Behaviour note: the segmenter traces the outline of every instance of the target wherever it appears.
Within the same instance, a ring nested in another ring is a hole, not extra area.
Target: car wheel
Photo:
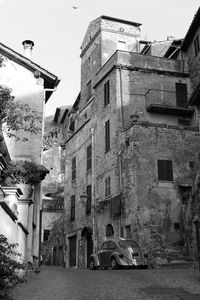
[[[113,270],[117,270],[119,267],[119,266],[115,258],[111,258],[111,267]]]
[[[95,270],[96,268],[94,263],[94,259],[92,257],[89,262],[89,269],[91,270]]]

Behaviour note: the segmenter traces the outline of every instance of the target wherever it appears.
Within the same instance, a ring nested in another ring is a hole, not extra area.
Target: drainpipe
[[[93,209],[92,214],[92,220],[93,238],[93,252],[96,253],[97,249],[97,228],[96,211],[96,203],[95,186],[95,138],[94,133],[95,135],[95,129],[93,128],[91,128],[91,134],[92,152],[92,203],[93,201],[92,206]]]
[[[119,192],[122,196],[122,159],[121,154],[122,156],[121,149],[118,153],[118,160],[119,176]],[[122,216],[122,203],[120,205],[120,225],[119,223],[120,229],[120,234],[121,236],[121,232]],[[122,201],[122,197],[121,200]]]
[[[121,110],[121,116],[122,124],[122,128],[124,128],[124,117],[123,102],[123,92],[122,77],[122,67],[120,66],[117,68],[119,69],[120,81],[120,94]]]

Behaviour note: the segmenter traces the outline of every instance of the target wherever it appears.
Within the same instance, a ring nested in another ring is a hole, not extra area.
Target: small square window
[[[158,171],[158,180],[169,181],[173,181],[173,170],[172,161],[170,160],[159,160],[157,161]]]

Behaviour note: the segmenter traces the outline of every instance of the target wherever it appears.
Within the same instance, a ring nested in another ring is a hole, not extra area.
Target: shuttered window
[[[106,107],[110,102],[110,86],[109,79],[104,85],[104,106]]]
[[[87,171],[92,169],[92,148],[91,143],[87,148]]]
[[[187,102],[187,84],[183,83],[176,83],[176,103],[177,107],[185,107]]]
[[[105,122],[105,152],[109,151],[110,149],[110,122],[109,120]]]
[[[90,80],[87,84],[87,100],[89,100],[89,99],[92,95],[92,80]]]
[[[105,197],[109,197],[111,193],[111,192],[110,177],[110,176],[106,178],[105,181]]]
[[[158,180],[169,181],[173,181],[173,170],[172,161],[170,160],[159,160],[157,161],[158,169]]]
[[[92,190],[91,185],[88,185],[86,189],[87,196],[86,209],[86,214],[89,214],[91,212],[91,208],[92,194]]]
[[[75,220],[75,195],[72,195],[71,198],[71,221]]]
[[[72,181],[76,179],[76,158],[75,156],[72,160]]]
[[[200,50],[199,37],[199,36],[198,34],[194,40],[194,44],[195,56],[197,56]]]

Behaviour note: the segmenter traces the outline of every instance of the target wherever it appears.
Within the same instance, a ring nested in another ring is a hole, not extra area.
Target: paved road
[[[109,270],[101,270],[97,271],[70,269],[65,269],[61,267],[51,267],[43,266],[40,273],[36,275],[32,275],[28,282],[16,288],[13,294],[14,300],[105,300],[130,300],[134,299],[138,300],[167,299],[181,299],[185,300],[200,299],[200,275],[197,270],[191,269],[160,269],[138,270],[119,270],[115,271]],[[199,296],[194,296],[194,294],[199,294]]]

